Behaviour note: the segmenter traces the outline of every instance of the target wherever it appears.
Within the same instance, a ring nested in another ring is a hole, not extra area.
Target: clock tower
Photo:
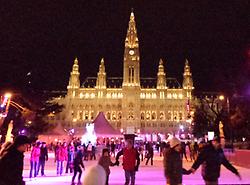
[[[123,72],[123,82],[122,86],[123,92],[122,106],[123,110],[121,123],[122,128],[129,134],[133,133],[136,129],[140,128],[140,89],[141,91],[140,84],[140,65],[139,48],[139,44],[137,34],[135,18],[133,10],[130,15],[130,19],[129,23],[126,37],[125,42]]]
[[[134,13],[132,12],[131,12],[129,24],[125,41],[124,59],[123,76],[123,86],[140,86],[140,63],[139,50],[139,46],[137,34],[135,19]]]

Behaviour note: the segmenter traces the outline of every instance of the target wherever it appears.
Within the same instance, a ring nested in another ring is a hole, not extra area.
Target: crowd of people
[[[140,164],[145,160],[145,165],[153,164],[154,153],[158,151],[163,158],[164,172],[166,179],[168,185],[182,184],[182,175],[188,175],[195,172],[202,165],[202,176],[206,185],[218,184],[218,179],[220,175],[220,168],[221,164],[241,178],[239,173],[236,168],[232,166],[226,158],[220,146],[218,137],[207,143],[203,142],[199,143],[193,142],[181,142],[178,138],[174,137],[167,142],[158,143],[146,142],[135,142],[129,139],[124,142],[106,141],[95,145],[90,142],[83,145],[79,139],[75,139],[67,143],[66,141],[58,142],[55,144],[51,143],[47,146],[45,142],[38,141],[31,146],[30,151],[30,173],[29,177],[33,178],[39,175],[45,176],[45,166],[46,162],[49,158],[48,151],[53,151],[56,165],[56,175],[60,176],[66,173],[72,173],[72,185],[75,185],[75,179],[78,173],[78,185],[82,184],[81,179],[82,171],[85,170],[84,161],[93,160],[98,159],[97,165],[85,174],[85,178],[84,185],[94,185],[93,173],[105,173],[105,182],[100,182],[101,178],[98,179],[98,185],[109,185],[110,166],[119,166],[120,162],[119,158],[123,155],[122,163],[125,179],[125,185],[134,185],[136,173],[139,169]],[[0,184],[5,185],[9,184],[16,185],[24,185],[25,183],[22,179],[23,162],[24,154],[30,144],[29,139],[25,136],[17,136],[13,143],[5,143],[0,152]],[[189,170],[184,169],[182,163],[184,157],[188,161],[193,162],[192,166]],[[190,157],[190,161],[187,157],[187,148]]]

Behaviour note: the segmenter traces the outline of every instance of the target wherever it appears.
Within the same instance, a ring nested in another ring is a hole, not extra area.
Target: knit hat
[[[23,135],[18,135],[14,140],[14,145],[17,147],[24,144],[30,144],[31,142],[29,138],[27,136]]]
[[[173,148],[178,145],[181,144],[180,140],[178,138],[174,137],[170,140],[170,147]]]

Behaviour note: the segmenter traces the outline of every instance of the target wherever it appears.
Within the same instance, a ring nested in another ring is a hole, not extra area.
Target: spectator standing
[[[38,173],[37,171],[38,171],[39,160],[40,154],[40,144],[41,146],[40,142],[37,142],[33,147],[31,151],[30,158],[30,173],[29,178],[32,178],[32,174],[34,169],[34,177],[36,177]]]
[[[45,161],[48,161],[48,150],[45,142],[42,142],[42,145],[40,149],[39,163],[37,172],[37,176],[39,173],[40,167],[41,169],[41,176],[45,176],[44,170],[45,168]]]
[[[64,145],[59,146],[59,147],[56,154],[57,171],[57,175],[62,175],[63,169],[63,165],[64,161],[67,161],[68,154],[67,153],[67,145],[65,141],[63,144]]]
[[[153,165],[153,160],[154,152],[153,148],[152,143],[149,143],[149,144],[146,156],[147,159],[145,164],[146,166],[151,158],[151,165]]]
[[[0,154],[0,184],[3,185],[25,185],[25,183],[23,180],[22,174],[23,170],[23,166],[24,152],[28,149],[26,148],[30,145],[30,141],[27,136],[21,135],[20,135],[15,138],[13,145],[9,143],[2,147]]]

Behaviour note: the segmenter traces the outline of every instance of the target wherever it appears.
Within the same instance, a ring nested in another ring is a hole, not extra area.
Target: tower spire
[[[160,59],[158,68],[157,79],[157,89],[164,89],[166,86],[166,75],[164,71],[164,68],[163,61],[164,60]]]
[[[193,86],[193,82],[191,70],[189,64],[189,62],[186,58],[185,64],[183,76],[183,89],[187,91],[187,97],[190,98],[191,98],[191,93],[194,88]]]
[[[99,71],[97,75],[96,87],[98,88],[102,88],[100,89],[106,88],[106,75],[104,63],[104,58],[102,58],[99,66]]]
[[[131,11],[130,18],[125,41],[124,59],[123,78],[123,86],[134,86],[139,87],[140,85],[140,66],[139,47],[139,43],[137,35],[136,25],[135,20],[135,16],[133,11]]]
[[[79,69],[78,60],[79,59],[75,58],[74,63],[72,68],[72,72],[70,73],[70,77],[68,86],[67,87],[69,96],[70,95],[76,96],[74,95],[76,95],[76,91],[74,91],[80,87],[80,82],[79,75],[80,77]]]
[[[135,18],[133,10],[132,9],[130,16],[129,26],[127,32],[127,34],[125,42],[125,47],[133,48],[138,47],[138,41],[137,32]]]

